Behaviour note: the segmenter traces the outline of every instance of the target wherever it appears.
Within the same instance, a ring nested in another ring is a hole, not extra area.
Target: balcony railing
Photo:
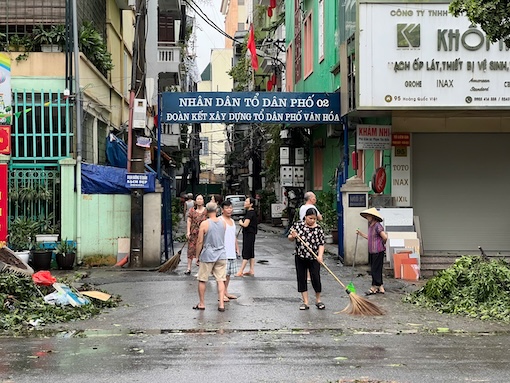
[[[180,48],[175,43],[171,43],[159,42],[158,45],[158,62],[167,63],[180,63]]]

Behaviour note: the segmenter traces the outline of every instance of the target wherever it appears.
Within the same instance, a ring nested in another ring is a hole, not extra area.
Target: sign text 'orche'
[[[255,92],[195,92],[191,93],[171,92],[164,92],[162,98],[162,123],[277,123],[314,124],[321,123],[340,124],[340,93],[293,93],[287,92],[275,93],[265,92],[261,93]]]

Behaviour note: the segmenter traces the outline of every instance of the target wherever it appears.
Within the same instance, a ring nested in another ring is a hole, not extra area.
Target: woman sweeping
[[[307,272],[309,271],[312,285],[316,296],[316,307],[320,310],[325,309],[325,305],[321,300],[321,289],[320,266],[323,261],[324,245],[324,231],[317,223],[317,211],[314,207],[306,210],[304,221],[297,221],[292,227],[288,236],[289,241],[296,241],[295,257],[295,261],[298,289],[302,296],[303,303],[299,307],[300,310],[309,310],[309,300],[307,288]],[[309,251],[303,242],[307,243],[316,255],[317,253],[317,258]],[[299,236],[302,240],[295,240]]]
[[[200,223],[206,219],[207,219],[207,212],[204,206],[204,199],[202,195],[197,195],[195,202],[196,206],[188,211],[187,228],[186,236],[188,240],[187,263],[187,269],[185,273],[187,275],[191,275],[191,268],[193,259],[197,258],[196,249],[197,242],[199,230]]]
[[[383,264],[385,256],[385,244],[388,238],[381,223],[384,219],[374,207],[361,212],[360,215],[368,220],[368,235],[358,230],[356,232],[357,234],[368,240],[369,263],[371,268],[372,284],[366,295],[371,295],[379,293],[384,295],[385,291],[383,285],[383,278],[382,274],[383,270]]]

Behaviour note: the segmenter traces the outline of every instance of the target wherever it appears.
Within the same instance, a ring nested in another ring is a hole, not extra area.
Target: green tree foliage
[[[479,256],[464,256],[456,260],[455,264],[447,269],[440,272],[420,289],[405,297],[404,301],[420,306],[430,308],[442,313],[449,313],[463,315],[484,320],[491,319],[510,322],[510,266],[506,260],[492,260],[488,261]]]
[[[450,5],[449,9],[452,14],[456,17],[463,15],[467,16],[469,20],[473,23],[480,25],[481,29],[486,33],[487,37],[491,42],[504,41],[507,47],[510,47],[510,3],[506,0],[453,0]]]

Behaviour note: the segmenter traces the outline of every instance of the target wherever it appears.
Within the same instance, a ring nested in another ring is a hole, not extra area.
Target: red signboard
[[[1,126],[0,127],[0,154],[9,155],[11,150],[10,140],[11,136],[11,127],[9,126],[3,125]]]
[[[392,146],[410,146],[410,134],[408,133],[396,133],[392,134]]]
[[[386,173],[384,168],[383,167],[379,167],[375,172],[373,176],[372,183],[372,188],[375,193],[381,193],[383,192],[386,185]]]
[[[8,172],[7,164],[0,164],[0,241],[6,241],[7,236],[8,220],[8,186],[8,182],[7,178]]]

